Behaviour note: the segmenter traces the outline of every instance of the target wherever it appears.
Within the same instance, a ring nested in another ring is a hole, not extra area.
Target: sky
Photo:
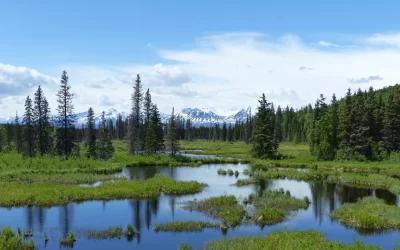
[[[400,78],[400,21],[398,17],[399,1],[316,1],[250,1],[172,1],[123,1],[119,0],[109,1],[38,1],[20,0],[16,1],[0,1],[0,117],[14,116],[16,112],[23,115],[25,99],[28,95],[32,97],[38,86],[42,87],[54,114],[56,105],[56,96],[62,71],[67,70],[74,95],[75,113],[84,112],[91,106],[98,112],[112,108],[121,111],[129,111],[131,106],[131,96],[136,75],[140,74],[144,90],[150,89],[153,100],[162,112],[170,112],[172,108],[209,108],[222,114],[250,106],[255,107],[259,96],[263,93],[276,105],[299,107],[315,102],[321,93],[329,98],[335,93],[339,98],[346,93],[347,88],[355,89],[378,88],[396,84]]]

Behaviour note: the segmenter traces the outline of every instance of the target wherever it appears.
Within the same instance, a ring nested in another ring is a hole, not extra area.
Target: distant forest
[[[73,101],[67,74],[64,70],[61,79],[58,95],[57,115],[51,116],[49,105],[39,85],[33,99],[28,96],[25,102],[25,111],[21,118],[17,113],[14,122],[0,125],[0,151],[7,152],[15,150],[27,157],[50,154],[71,157],[81,154],[79,144],[83,143],[88,157],[107,159],[111,157],[113,152],[112,140],[127,140],[129,154],[155,153],[167,150],[174,156],[179,150],[179,140],[192,140],[201,139],[213,141],[242,141],[249,143],[254,134],[255,125],[262,128],[263,124],[257,124],[257,114],[249,112],[246,121],[238,121],[234,124],[216,124],[210,127],[193,127],[190,118],[186,120],[172,112],[167,122],[162,124],[157,106],[151,101],[150,89],[144,92],[139,74],[134,84],[131,97],[132,107],[129,117],[124,120],[120,114],[115,122],[103,118],[98,126],[94,124],[92,107],[88,110],[87,124],[78,128],[74,126],[75,119]],[[392,152],[400,150],[400,87],[398,84],[375,91],[372,87],[364,91],[360,89],[354,91],[348,89],[345,97],[339,100],[334,95],[328,100],[321,94],[314,105],[309,104],[299,109],[287,106],[283,108],[279,106],[275,108],[273,103],[267,103],[268,96],[263,96],[267,111],[265,121],[271,135],[270,141],[279,142],[309,143],[311,153],[320,160],[383,160]]]

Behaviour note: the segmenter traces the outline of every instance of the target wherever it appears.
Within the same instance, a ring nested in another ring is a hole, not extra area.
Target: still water
[[[264,235],[273,230],[300,230],[313,229],[323,232],[329,240],[335,240],[347,243],[353,243],[354,239],[380,246],[384,249],[391,249],[395,244],[400,245],[399,231],[359,231],[346,227],[330,218],[329,213],[334,209],[346,202],[355,202],[359,198],[367,196],[375,196],[385,200],[388,204],[399,205],[399,198],[388,191],[348,187],[343,185],[320,182],[310,182],[287,180],[271,180],[261,181],[257,184],[241,187],[233,186],[237,179],[248,178],[242,174],[237,177],[231,176],[222,176],[217,174],[218,168],[237,170],[241,173],[244,169],[251,168],[246,164],[211,164],[198,167],[158,167],[126,168],[119,174],[133,180],[150,178],[157,173],[163,174],[177,180],[196,180],[210,185],[199,194],[180,196],[169,196],[163,195],[157,198],[144,200],[91,201],[47,208],[30,207],[0,208],[0,226],[11,226],[14,230],[18,227],[25,229],[33,228],[33,238],[39,249],[60,249],[59,241],[63,235],[71,231],[75,233],[77,240],[74,245],[73,249],[176,249],[180,243],[186,242],[195,247],[201,247],[207,241],[224,237],[255,235]],[[185,211],[181,206],[182,201],[204,198],[226,194],[241,197],[245,197],[257,191],[258,185],[263,189],[277,189],[282,188],[290,191],[292,195],[301,198],[307,196],[312,202],[308,209],[299,211],[286,221],[279,224],[262,228],[255,226],[243,226],[233,229],[229,229],[226,235],[218,229],[206,229],[201,232],[182,233],[154,232],[152,229],[155,224],[176,221],[193,220],[214,221],[201,213]],[[125,238],[109,240],[90,240],[83,237],[88,230],[100,230],[119,225],[125,228],[129,223],[139,230],[140,234],[129,240]],[[46,246],[43,238],[45,232],[50,239]]]

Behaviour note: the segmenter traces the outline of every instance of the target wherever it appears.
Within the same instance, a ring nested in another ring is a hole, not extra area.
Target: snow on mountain
[[[185,108],[180,111],[175,113],[186,120],[189,119],[191,120],[193,126],[197,127],[202,126],[214,126],[214,124],[219,124],[221,125],[225,122],[229,124],[233,124],[237,121],[246,121],[246,117],[250,110],[250,107],[246,109],[236,110],[224,110],[213,108]],[[112,120],[114,125],[118,117],[118,114],[121,114],[124,121],[128,117],[128,113],[124,112],[119,112],[115,109],[111,109],[105,112],[105,116],[106,120]],[[87,112],[76,113],[76,121],[75,126],[80,127],[87,123]],[[94,120],[97,127],[101,119],[102,112],[94,113]],[[0,123],[9,123],[14,121],[14,117],[8,117],[4,118],[0,118]],[[170,113],[166,114],[161,112],[160,117],[163,123],[170,117]],[[214,112],[218,110],[220,113]]]

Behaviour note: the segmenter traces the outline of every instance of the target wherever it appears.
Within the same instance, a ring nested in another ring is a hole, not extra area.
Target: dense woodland
[[[68,81],[68,74],[64,71],[61,76],[60,89],[57,95],[58,104],[55,116],[50,115],[50,107],[40,86],[34,94],[33,100],[28,96],[25,102],[25,112],[22,117],[17,114],[13,123],[0,125],[0,151],[8,151],[15,150],[27,157],[33,157],[37,155],[60,155],[66,158],[79,156],[82,141],[88,157],[107,159],[111,157],[113,152],[112,140],[128,140],[128,153],[135,154],[166,152],[175,155],[179,150],[179,140],[190,140],[201,139],[213,141],[219,140],[228,142],[241,141],[252,143],[255,156],[263,158],[275,158],[279,142],[309,143],[311,153],[320,160],[383,160],[392,152],[400,150],[400,87],[398,84],[375,91],[371,86],[368,91],[348,89],[344,98],[338,100],[334,93],[329,101],[321,94],[314,105],[310,104],[296,111],[293,107],[275,108],[273,103],[269,103],[263,94],[259,101],[259,106],[254,115],[249,111],[246,121],[238,121],[234,124],[216,124],[211,127],[193,127],[190,119],[186,120],[172,112],[169,120],[162,124],[157,106],[152,102],[150,90],[144,92],[139,74],[133,86],[132,101],[132,108],[128,119],[124,120],[120,114],[115,122],[106,120],[103,115],[98,125],[94,121],[94,111],[91,107],[88,111],[87,124],[78,128],[74,125],[73,98]]]

